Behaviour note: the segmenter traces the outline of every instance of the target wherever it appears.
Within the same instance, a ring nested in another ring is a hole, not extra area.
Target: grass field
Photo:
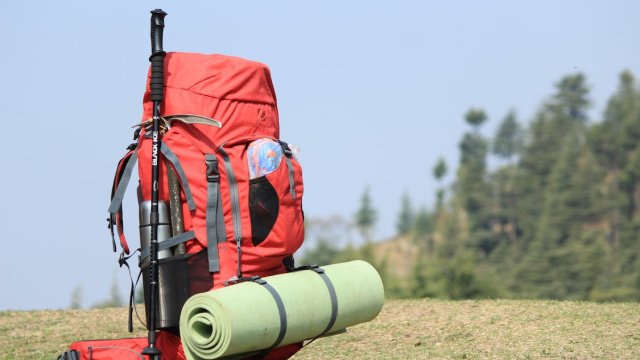
[[[427,300],[388,300],[379,316],[372,322],[352,327],[346,334],[320,339],[303,349],[295,356],[294,360],[325,359],[502,359],[640,359],[640,303],[619,303],[605,304],[578,302],[511,300],[455,301]],[[0,312],[0,359],[56,359],[57,355],[67,349],[70,343],[82,339],[146,336],[146,330],[138,325],[133,335],[126,331],[127,310],[122,308],[104,310],[6,311]]]

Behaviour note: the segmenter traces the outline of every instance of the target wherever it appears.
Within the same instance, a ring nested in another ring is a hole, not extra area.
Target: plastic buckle
[[[115,225],[116,220],[115,218],[115,214],[112,214],[106,219],[108,223],[107,227],[110,231],[112,239],[112,244],[113,252],[116,252],[117,250],[115,239],[114,227]]]
[[[323,273],[325,271],[319,268],[319,265],[302,265],[304,266],[300,266],[293,269],[293,271],[299,271],[310,270],[317,271],[314,269],[319,269],[322,270]]]
[[[219,182],[219,178],[220,178],[219,174],[218,165],[218,161],[219,160],[215,159],[210,160],[206,159],[205,162],[207,169],[206,168],[207,181],[211,183],[212,182]]]
[[[290,158],[293,154],[293,153],[289,146],[286,142],[278,140],[279,143],[283,149],[283,151],[284,155]]]

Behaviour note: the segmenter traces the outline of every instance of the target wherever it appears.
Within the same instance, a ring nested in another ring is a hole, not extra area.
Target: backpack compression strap
[[[135,150],[132,150],[123,157],[119,164],[115,178],[112,193],[112,199],[108,211],[110,214],[109,220],[111,232],[113,236],[113,228],[116,224],[122,247],[125,253],[129,254],[129,250],[123,230],[122,215],[122,203],[126,189],[131,178],[133,170],[137,161],[137,154]],[[186,175],[177,157],[165,143],[161,141],[161,151],[167,160],[173,165],[180,180],[190,210],[195,210],[196,208]]]
[[[283,152],[285,156],[285,161],[287,165],[288,169],[289,180],[290,186],[290,192],[292,199],[296,199],[296,196],[294,180],[294,170],[293,165],[290,158],[294,155],[288,144],[282,141],[277,140],[283,149]]]
[[[208,185],[207,190],[206,225],[207,245],[209,268],[209,272],[219,272],[220,266],[218,248],[218,243],[227,241],[226,229],[224,223],[224,216],[222,207],[219,182],[220,178],[218,166],[218,161],[215,154],[205,154],[205,161],[207,168],[206,172]]]
[[[242,249],[241,251],[242,233],[240,206],[238,184],[228,154],[223,150],[224,144],[219,147],[219,151],[223,158],[228,181],[231,200],[233,229],[234,233],[234,238],[236,242],[237,252],[237,261],[238,265],[237,272],[237,277],[242,279],[241,258]]]

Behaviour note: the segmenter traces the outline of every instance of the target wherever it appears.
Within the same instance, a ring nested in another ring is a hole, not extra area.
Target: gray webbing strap
[[[220,267],[218,248],[218,243],[226,241],[226,231],[224,223],[224,215],[222,210],[222,206],[220,192],[218,161],[215,154],[205,154],[205,161],[207,168],[206,172],[208,184],[207,191],[206,224],[207,242],[209,269],[210,272],[219,272]]]
[[[118,212],[123,200],[125,192],[131,177],[135,164],[137,161],[137,153],[134,151],[128,161],[108,210],[109,213],[114,213]],[[164,142],[162,142],[161,151],[167,160],[171,162],[175,168],[177,173],[181,180],[186,199],[190,210],[195,210],[196,208],[190,188],[184,171],[177,157]]]
[[[259,360],[263,358],[272,350],[279,346],[286,334],[287,328],[287,317],[285,308],[282,299],[276,290],[269,284],[263,279],[258,278],[252,281],[265,287],[271,294],[276,302],[279,314],[280,320],[280,329],[279,334],[275,342],[268,348],[264,350],[256,356]]]
[[[316,265],[312,265],[310,266],[304,266],[296,269],[293,271],[306,270],[311,270],[315,272],[320,275],[328,289],[330,295],[331,305],[331,313],[329,322],[326,328],[322,332],[312,339],[307,342],[303,347],[305,347],[324,335],[334,326],[337,318],[338,310],[338,304],[337,295],[334,287],[330,279],[325,273],[324,269],[321,268]]]
[[[182,233],[178,235],[162,241],[158,242],[158,252],[172,247],[190,240],[195,238],[195,234],[194,231],[187,231],[189,232]],[[144,261],[148,257],[150,256],[150,248],[146,248],[141,250],[140,256],[141,258],[140,262]]]
[[[325,273],[324,269],[317,267],[319,268],[313,268],[312,270],[321,276],[327,287],[330,295],[331,303],[331,314],[329,322],[327,326],[323,332],[316,337],[320,337],[327,333],[334,325],[337,318],[338,308],[338,304],[337,295],[334,287],[330,279]]]
[[[287,165],[288,169],[289,180],[290,188],[290,192],[292,199],[296,199],[295,185],[294,180],[294,170],[293,165],[291,161],[293,154],[289,147],[287,143],[280,141],[279,142],[282,147],[285,157],[285,161]]]
[[[122,204],[125,192],[131,177],[133,169],[137,161],[137,155],[136,151],[133,151],[126,165],[119,182],[108,210],[109,213],[114,214],[118,212]]]
[[[189,186],[185,172],[180,163],[178,158],[165,143],[161,141],[160,149],[163,154],[168,161],[171,162],[180,178],[182,186],[186,199],[189,209],[192,211],[196,210],[196,206]]]
[[[241,253],[242,231],[240,212],[240,205],[238,187],[237,181],[228,155],[224,150],[223,145],[219,147],[219,152],[222,154],[227,175],[231,199],[233,228],[234,232],[234,238],[236,242],[238,257],[238,267],[237,274],[238,278],[242,278],[241,263]]]

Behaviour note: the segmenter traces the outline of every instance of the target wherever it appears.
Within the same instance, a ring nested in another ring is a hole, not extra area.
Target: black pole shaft
[[[162,353],[156,346],[156,314],[158,306],[159,289],[158,284],[158,241],[157,237],[159,220],[158,209],[158,199],[160,131],[160,105],[163,100],[163,82],[164,60],[165,53],[162,48],[162,43],[165,12],[159,9],[151,11],[151,35],[152,53],[150,57],[151,65],[151,74],[150,87],[153,106],[152,145],[152,185],[150,221],[151,227],[151,236],[150,251],[151,255],[150,266],[149,308],[148,331],[148,347],[143,350],[142,354],[147,355],[150,360],[159,360]]]

